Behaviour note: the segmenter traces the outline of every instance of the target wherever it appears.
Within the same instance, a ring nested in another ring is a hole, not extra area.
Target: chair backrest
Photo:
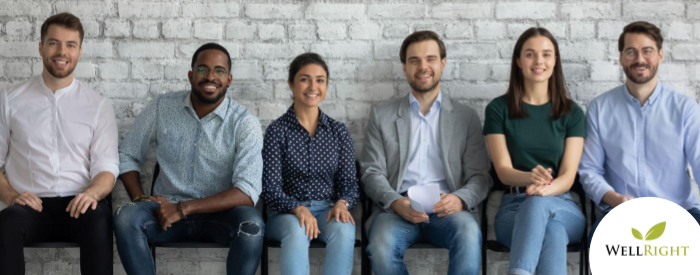
[[[160,169],[159,164],[160,163],[156,163],[155,167],[154,168],[152,180],[152,183],[150,196],[153,196],[154,194],[154,189],[157,177],[158,177]]]

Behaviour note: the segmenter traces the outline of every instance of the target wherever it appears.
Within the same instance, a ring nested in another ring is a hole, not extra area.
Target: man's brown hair
[[[645,34],[651,38],[656,42],[657,50],[662,49],[663,38],[661,34],[660,29],[654,25],[648,22],[644,21],[638,21],[629,24],[624,27],[622,33],[619,38],[618,45],[618,49],[621,53],[624,49],[624,39],[626,34],[631,33],[638,33]]]
[[[420,42],[428,40],[432,40],[436,41],[439,47],[440,53],[440,60],[444,59],[446,56],[446,51],[445,46],[442,40],[440,39],[438,34],[432,31],[424,30],[426,31],[417,31],[406,37],[402,44],[400,51],[400,60],[402,64],[406,64],[406,54],[408,46],[412,43]]]
[[[50,17],[45,20],[41,27],[41,42],[43,43],[48,31],[49,27],[52,25],[62,26],[62,27],[79,32],[80,42],[81,46],[84,36],[84,31],[83,27],[79,18],[70,13],[62,13],[56,14]]]

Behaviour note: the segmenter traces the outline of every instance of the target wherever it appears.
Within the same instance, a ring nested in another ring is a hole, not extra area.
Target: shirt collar
[[[659,97],[662,92],[662,83],[658,80],[655,88],[651,95],[647,100],[647,101],[644,106],[649,105],[653,105],[655,102]],[[627,87],[626,83],[622,85],[623,87],[623,93],[625,97],[629,102],[634,104],[639,105],[639,100],[633,97]]]
[[[225,117],[227,113],[229,104],[229,100],[228,96],[224,96],[224,100],[221,103],[212,113],[218,116],[223,120]],[[188,93],[187,93],[184,99],[183,103],[183,107],[192,109],[194,112],[193,104],[192,106],[191,98],[192,92]]]
[[[432,106],[431,107],[431,111],[436,110],[440,110],[442,103],[442,95],[441,91],[438,91],[438,94]],[[420,109],[420,106],[417,100],[413,94],[413,93],[409,91],[409,106],[413,108],[417,108]]]
[[[51,92],[51,91],[46,85],[42,75],[40,73],[37,77],[38,80],[47,93],[54,95],[57,97],[69,92],[75,88],[76,84],[76,80],[74,76],[73,79],[71,83],[66,87],[61,89],[56,90],[55,92]]]
[[[297,125],[301,127],[301,125],[299,122],[294,110],[294,105],[292,104],[288,109],[286,113],[283,116],[285,120],[289,123],[293,125]],[[321,125],[325,127],[329,127],[329,119],[325,113],[319,108],[319,125]]]

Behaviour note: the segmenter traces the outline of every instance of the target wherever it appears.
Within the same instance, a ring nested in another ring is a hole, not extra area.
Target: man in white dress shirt
[[[48,18],[42,25],[39,50],[44,66],[42,74],[0,93],[0,166],[4,166],[5,174],[0,176],[0,200],[9,206],[0,212],[0,273],[9,275],[24,274],[23,246],[38,242],[78,242],[80,246],[80,267],[82,274],[112,274],[112,233],[111,210],[106,198],[113,188],[118,171],[118,137],[112,102],[74,78],[73,72],[80,57],[84,31],[79,19],[72,14],[62,13]]]

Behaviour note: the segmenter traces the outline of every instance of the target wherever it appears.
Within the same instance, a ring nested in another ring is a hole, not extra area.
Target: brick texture
[[[504,93],[508,85],[512,48],[522,31],[534,26],[546,27],[556,36],[560,46],[564,72],[573,98],[584,107],[592,98],[622,83],[625,77],[618,60],[617,40],[624,26],[632,21],[647,20],[660,27],[664,36],[664,63],[659,69],[660,79],[693,98],[700,98],[700,20],[700,4],[689,0],[524,0],[490,1],[426,0],[363,1],[353,0],[297,1],[92,0],[2,0],[0,6],[0,88],[12,86],[42,72],[43,64],[38,51],[41,23],[51,14],[67,11],[81,16],[86,32],[80,62],[75,71],[77,77],[114,102],[120,137],[124,135],[146,104],[157,95],[190,88],[187,78],[191,57],[197,47],[207,42],[218,42],[228,49],[233,59],[234,82],[227,93],[259,118],[264,128],[285,112],[291,103],[286,79],[289,62],[298,54],[313,51],[325,56],[330,72],[327,100],[321,105],[327,113],[348,126],[359,156],[371,106],[406,95],[409,90],[398,56],[402,40],[414,30],[433,29],[445,39],[448,62],[442,77],[443,91],[459,101],[476,109],[482,120],[485,106],[491,99]],[[157,255],[158,274],[225,274],[226,249],[172,249],[160,248]],[[27,274],[79,274],[79,249],[25,249]],[[409,250],[404,257],[411,274],[447,274],[447,250]],[[505,274],[508,266],[508,254],[489,253],[488,274]],[[311,274],[321,274],[325,250],[311,249]],[[117,182],[113,193],[115,209],[129,201],[121,182]],[[279,274],[279,249],[270,249],[270,274]],[[578,274],[578,254],[569,256],[569,274]],[[143,178],[147,190],[154,159],[150,154]],[[125,274],[115,248],[114,274]],[[360,251],[356,248],[354,274],[360,274]],[[499,202],[489,201],[486,208],[492,218]],[[495,239],[491,225],[486,235]]]

